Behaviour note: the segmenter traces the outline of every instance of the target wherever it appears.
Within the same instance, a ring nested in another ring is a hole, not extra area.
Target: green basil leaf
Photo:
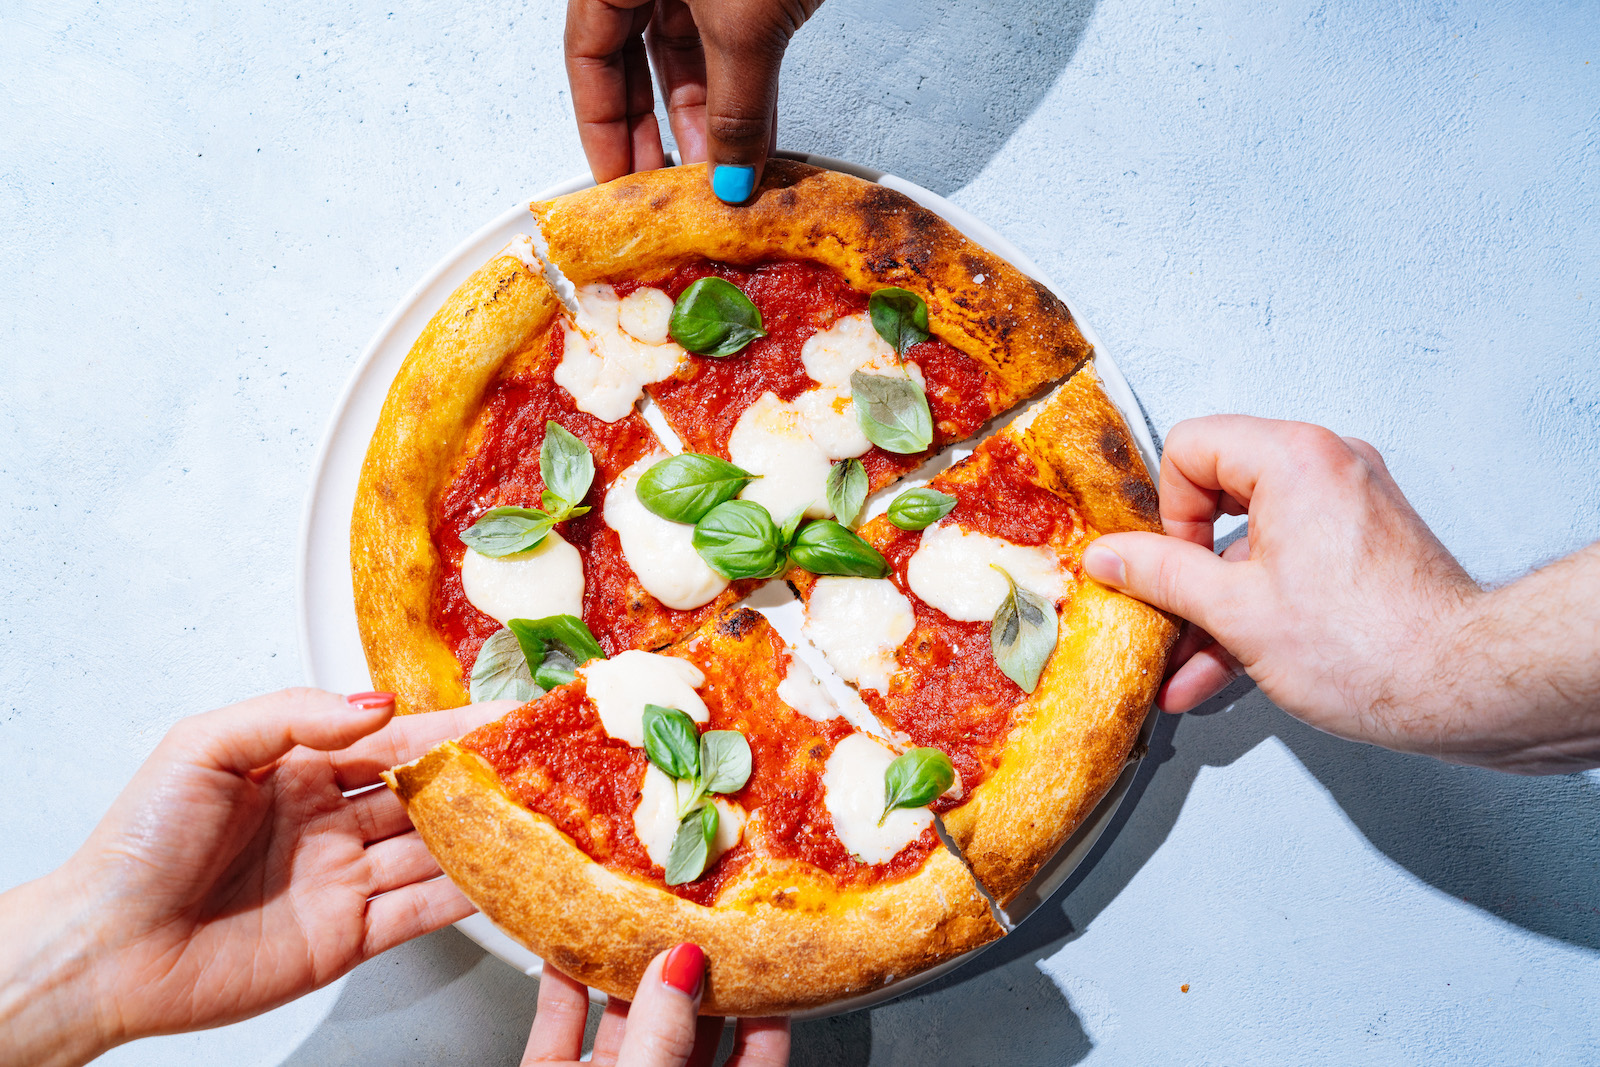
[[[498,507],[489,510],[461,535],[463,542],[481,555],[498,558],[537,547],[557,521],[552,516],[538,509],[518,507]]]
[[[857,457],[836,462],[831,468],[825,484],[826,499],[841,525],[851,526],[859,515],[867,495],[868,481],[862,462]]]
[[[701,763],[701,736],[695,722],[682,710],[646,703],[643,714],[643,725],[646,755],[652,763],[669,776],[679,779],[690,779],[699,775]]]
[[[681,821],[670,849],[665,869],[665,881],[668,886],[684,884],[696,880],[704,871],[709,860],[711,847],[715,839],[719,820],[717,810],[712,804],[708,804],[690,813]]]
[[[889,766],[885,774],[885,806],[877,825],[882,826],[888,815],[893,809],[920,807],[930,804],[950,788],[956,778],[953,764],[947,755],[938,749],[929,747],[918,747],[910,750],[896,758]]]
[[[1041,597],[1019,586],[1004,569],[991,564],[1005,576],[1010,590],[994,616],[991,631],[991,643],[994,657],[1002,672],[1028,693],[1033,692],[1044,667],[1056,645],[1059,636],[1056,608]]]
[[[594,462],[588,447],[574,435],[554,421],[546,421],[545,434],[540,451],[540,471],[547,490],[557,495],[565,504],[565,510],[570,511],[582,502],[592,484],[594,473]],[[551,508],[550,502],[546,501],[546,509]]]
[[[734,730],[711,730],[700,736],[699,768],[706,792],[727,794],[736,792],[748,782],[752,767],[750,746],[743,734]]]
[[[494,633],[481,647],[471,672],[469,693],[472,702],[506,699],[526,702],[542,694],[544,690],[535,683],[525,655],[515,634],[508,628],[502,628]]]
[[[696,523],[717,505],[733,498],[756,476],[718,457],[694,453],[687,453],[666,458],[650,467],[637,483],[636,494],[640,503],[654,514],[672,521],[689,524]]]
[[[790,558],[798,565],[816,574],[884,578],[892,571],[883,555],[856,534],[832,520],[817,520],[801,528],[789,551]]]
[[[921,530],[947,515],[956,505],[958,498],[926,487],[908,490],[896,497],[890,504],[887,511],[888,520],[901,529],[909,531]]]
[[[785,549],[793,543],[796,531],[805,516],[805,508],[801,507],[795,510],[785,521],[780,529],[780,543]]]
[[[588,514],[592,509],[586,506],[571,507],[567,501],[551,490],[544,490],[541,496],[541,506],[549,514],[552,524],[557,523]]]
[[[930,335],[927,306],[921,297],[905,289],[890,287],[875,291],[869,299],[869,313],[875,331],[902,356],[911,346],[928,340]]]
[[[688,286],[676,301],[669,322],[669,333],[673,340],[689,351],[702,355],[719,358],[733,355],[756,339],[766,336],[759,310],[741,290],[722,278],[712,276],[703,278]]]
[[[577,668],[593,659],[604,659],[605,655],[587,626],[578,617],[562,614],[534,620],[510,619],[506,625],[515,635],[537,684],[547,690],[572,681]]]
[[[931,414],[924,392],[909,377],[874,375],[857,370],[851,374],[852,396],[859,426],[871,442],[888,451],[900,454],[911,454],[926,450],[932,442],[933,428]]]
[[[759,504],[744,500],[729,500],[718,505],[702,517],[695,526],[691,540],[698,553],[713,570],[730,579],[773,577],[783,569],[784,561],[779,531],[766,509]]]

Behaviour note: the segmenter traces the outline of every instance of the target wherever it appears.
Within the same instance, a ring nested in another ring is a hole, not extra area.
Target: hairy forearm
[[[1453,676],[1441,679],[1438,691],[1446,704],[1435,709],[1437,717],[1455,728],[1454,739],[1438,738],[1436,754],[1453,761],[1479,764],[1517,773],[1569,773],[1600,766],[1600,542],[1504,586],[1481,594],[1468,607],[1441,668]]]
[[[116,1043],[97,987],[99,963],[103,948],[89,903],[76,890],[63,870],[0,894],[0,1036],[0,1067],[64,1067],[85,1063]]]

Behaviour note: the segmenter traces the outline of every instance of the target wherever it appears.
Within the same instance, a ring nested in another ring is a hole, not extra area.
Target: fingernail
[[[668,952],[662,971],[662,979],[665,984],[681,992],[692,999],[698,996],[703,980],[705,968],[705,952],[695,943],[682,943]]]
[[[750,198],[754,187],[754,168],[750,166],[718,165],[712,171],[712,186],[714,194],[722,201],[732,204],[741,204]]]
[[[1105,584],[1121,587],[1126,585],[1126,569],[1124,560],[1113,550],[1097,543],[1093,543],[1086,547],[1082,557],[1082,569],[1091,577]]]
[[[347,696],[346,701],[350,706],[366,709],[374,709],[395,703],[395,694],[387,692],[373,691],[353,694]]]

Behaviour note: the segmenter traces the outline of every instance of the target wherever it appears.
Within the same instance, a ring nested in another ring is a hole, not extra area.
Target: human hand
[[[259,1013],[331,981],[378,952],[467,916],[474,909],[440,873],[394,795],[383,787],[346,798],[344,792],[376,784],[379,772],[505,712],[505,702],[395,719],[391,694],[337,695],[304,688],[272,694],[177,722],[136,774],[81,849],[59,870],[0,896],[0,1023],[11,1044],[0,1052],[0,1064],[80,1063],[127,1039],[218,1025]]]
[[[596,183],[664,165],[665,159],[655,114],[650,62],[660,77],[670,123],[683,163],[709,161],[713,192],[726,203],[744,203],[760,182],[765,160],[776,145],[776,104],[781,61],[791,37],[820,5],[822,0],[569,0],[565,36],[566,64],[581,141]]]
[[[710,1067],[725,1025],[722,1018],[696,1016],[704,987],[705,955],[698,945],[684,943],[655,957],[645,971],[632,1002],[609,1000],[597,1032],[590,1064],[630,1067]],[[540,980],[536,1014],[521,1066],[556,1063],[576,1065],[580,1060],[589,1004],[587,987],[546,964]],[[733,1050],[724,1067],[782,1067],[788,1062],[790,1034],[787,1018],[751,1018],[737,1021]]]
[[[1084,551],[1083,569],[1094,578],[1197,624],[1180,643],[1173,671],[1157,697],[1171,713],[1190,709],[1221,690],[1242,668],[1279,707],[1330,733],[1399,749],[1461,757],[1471,728],[1456,715],[1460,700],[1447,680],[1456,675],[1463,638],[1482,592],[1415,513],[1371,445],[1316,426],[1239,416],[1217,416],[1180,422],[1167,437],[1160,474],[1160,509],[1166,534],[1122,533],[1100,537]],[[1211,549],[1216,517],[1249,511],[1248,533],[1219,558]]]

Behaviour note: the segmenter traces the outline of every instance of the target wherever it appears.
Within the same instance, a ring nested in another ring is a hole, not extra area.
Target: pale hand
[[[1501,590],[1485,591],[1473,581],[1412,509],[1372,446],[1319,427],[1240,416],[1216,416],[1178,423],[1167,437],[1161,468],[1160,510],[1166,534],[1123,533],[1103,536],[1086,548],[1082,564],[1090,576],[1192,621],[1157,700],[1169,712],[1188,710],[1216,693],[1242,669],[1283,709],[1332,734],[1396,749],[1523,772],[1569,772],[1600,763],[1600,545],[1591,547]],[[1248,535],[1219,556],[1212,552],[1213,522],[1221,515],[1249,513]]]
[[[214,1026],[259,1013],[325,984],[385,949],[469,915],[473,908],[440,873],[393,794],[383,787],[347,799],[343,793],[379,782],[378,772],[505,712],[505,703],[395,719],[392,697],[346,698],[315,690],[290,690],[182,720],[163,739],[80,850],[61,869],[0,896],[0,1028],[9,1034],[0,1064],[79,1063],[134,1037]]]

